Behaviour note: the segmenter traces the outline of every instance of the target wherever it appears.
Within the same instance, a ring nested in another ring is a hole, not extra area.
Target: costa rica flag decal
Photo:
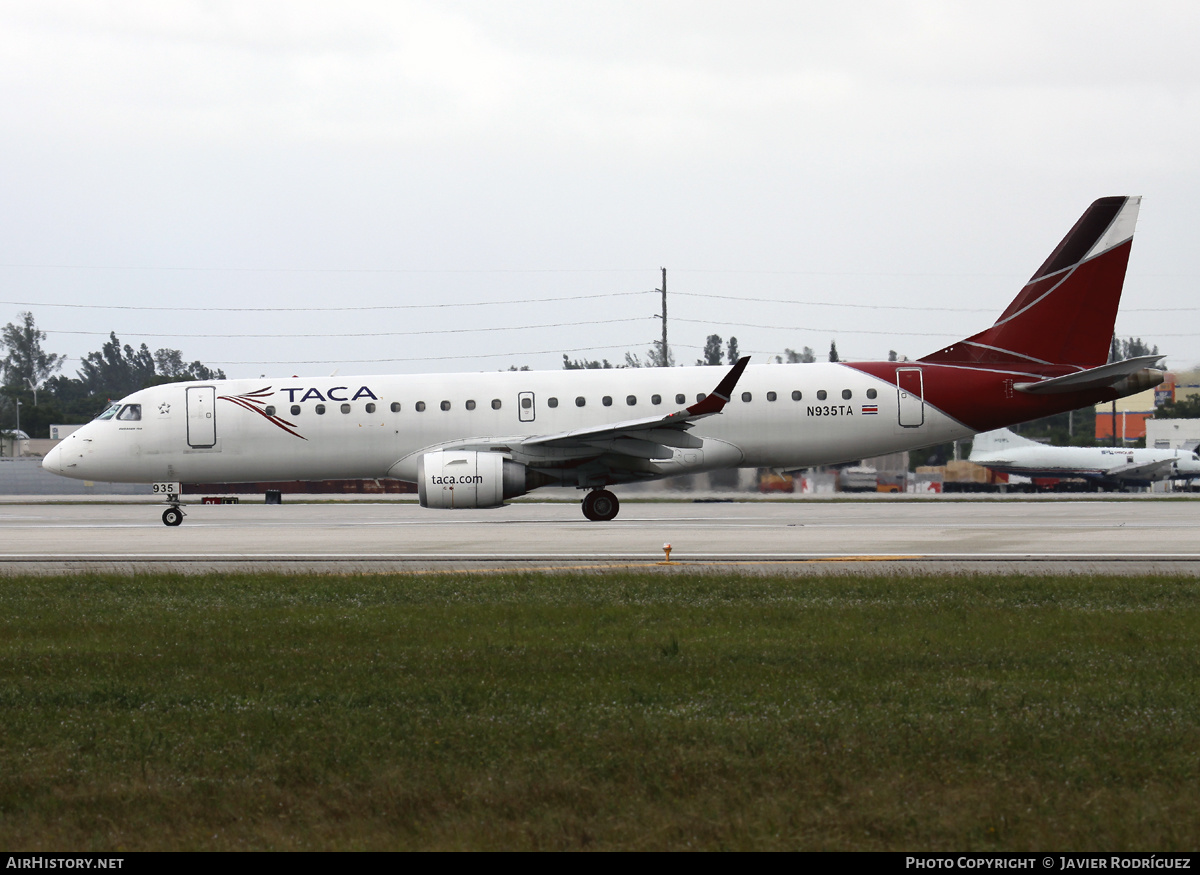
[[[878,405],[861,405],[861,411],[862,415],[874,415],[878,413]]]

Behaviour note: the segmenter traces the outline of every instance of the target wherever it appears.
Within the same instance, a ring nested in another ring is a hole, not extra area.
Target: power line
[[[275,313],[396,311],[485,307],[539,303],[568,302],[661,293],[660,288],[632,291],[518,299],[444,303],[321,307],[313,306],[285,307],[199,307],[61,303],[38,301],[0,301],[0,305],[75,309],[158,312],[260,312]],[[971,308],[848,303],[844,302],[753,297],[682,291],[673,291],[672,296],[732,301],[738,303],[764,303],[772,305],[811,306],[872,310],[890,310],[914,312],[998,313],[998,308]],[[1162,307],[1144,308],[1122,307],[1120,313],[1198,312],[1200,307]]]
[[[739,302],[751,302],[808,306],[842,307],[847,308],[876,310],[887,309],[892,310],[921,311],[972,312],[994,313],[998,311],[994,308],[922,307],[916,306],[860,304],[837,302],[771,299],[691,292],[674,292],[673,295],[679,296],[727,300]]]
[[[47,334],[97,336],[106,336],[110,334],[123,334],[141,338],[183,338],[187,339],[208,338],[263,338],[294,339],[309,338],[321,339],[416,336],[508,331],[586,326],[638,322],[654,317],[630,317],[617,319],[535,324],[517,326],[443,329],[390,332],[334,333],[325,332],[292,334],[282,333],[204,333],[196,334],[174,333],[121,332],[42,329]]]
[[[0,301],[3,305],[31,307],[50,307],[103,310],[187,312],[346,312],[407,310],[494,306],[518,304],[584,300],[646,294],[652,292],[657,293],[657,289],[647,290],[511,300],[424,304],[319,307],[308,306],[298,307],[199,307],[58,303],[20,301]]]
[[[296,268],[274,267],[186,266],[108,265],[81,265],[27,264],[0,264],[0,269],[135,272],[200,272],[225,273],[347,274],[504,274],[591,273],[639,273],[653,270],[646,268],[585,268],[565,269],[543,268],[434,268],[430,269],[410,268]]]
[[[323,274],[441,275],[504,274],[599,274],[651,272],[654,268],[640,267],[602,268],[376,268],[364,267],[322,268],[207,266],[191,265],[108,265],[21,263],[0,263],[0,270],[43,270],[121,272],[151,272]],[[857,271],[831,270],[804,270],[716,268],[673,268],[678,272],[696,274],[886,278],[891,277],[920,278],[988,278],[1023,279],[1025,275],[1012,272]],[[1184,279],[1191,278],[1193,274],[1137,273],[1136,278],[1155,278]]]
[[[739,302],[752,302],[806,306],[841,307],[855,309],[882,310],[955,312],[970,313],[998,313],[998,308],[971,308],[869,304],[861,304],[838,302],[803,300],[788,300],[735,296],[706,293],[675,291],[673,295],[680,296],[729,300]],[[1200,307],[1156,308],[1143,308],[1121,307],[1119,313],[1148,312],[1189,312],[1200,311]]]
[[[678,317],[673,321],[706,325],[713,327],[762,329],[769,330],[783,330],[795,332],[818,332],[830,334],[859,334],[924,337],[955,337],[955,334],[944,332],[914,332],[894,330],[873,330],[842,327],[834,329],[829,328],[805,326],[767,325],[744,323],[718,322],[711,320],[686,319]]]
[[[550,350],[523,350],[512,352],[485,354],[443,355],[419,357],[347,360],[338,358],[318,360],[260,361],[209,361],[208,365],[289,365],[326,364],[334,362],[341,364],[368,364],[454,360],[467,360],[491,358],[518,358],[522,356],[547,355],[555,355],[603,350],[628,350],[628,344],[618,345],[568,348],[558,348]],[[649,341],[651,345],[655,342]]]

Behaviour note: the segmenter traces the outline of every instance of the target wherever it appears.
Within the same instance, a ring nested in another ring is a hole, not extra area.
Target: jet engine
[[[1166,372],[1153,368],[1143,368],[1127,376],[1119,382],[1112,385],[1117,392],[1119,397],[1126,397],[1156,386],[1164,382]]]
[[[445,509],[491,508],[500,506],[505,499],[525,494],[529,489],[526,466],[506,458],[498,453],[471,451],[446,450],[424,454],[418,462],[418,484],[419,502],[422,507]]]

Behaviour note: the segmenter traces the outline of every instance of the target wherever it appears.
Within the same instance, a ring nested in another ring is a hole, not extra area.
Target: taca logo
[[[324,395],[317,388],[281,388],[280,392],[286,392],[289,396],[289,404],[298,401],[303,402],[308,400],[353,401],[362,398],[368,398],[372,400],[378,400],[376,395],[366,386],[361,387],[349,398],[344,393],[350,392],[349,388],[344,386],[327,389]],[[295,398],[297,393],[304,393],[299,399]]]

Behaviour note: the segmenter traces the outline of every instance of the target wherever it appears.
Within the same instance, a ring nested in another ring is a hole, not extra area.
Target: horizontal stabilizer
[[[1158,355],[1147,355],[1105,365],[1075,373],[1035,382],[1014,383],[1014,389],[1029,394],[1058,394],[1110,387],[1132,390],[1122,394],[1130,394],[1150,388],[1162,382],[1165,374],[1153,367],[1164,356]],[[1127,380],[1128,386],[1118,386]]]

